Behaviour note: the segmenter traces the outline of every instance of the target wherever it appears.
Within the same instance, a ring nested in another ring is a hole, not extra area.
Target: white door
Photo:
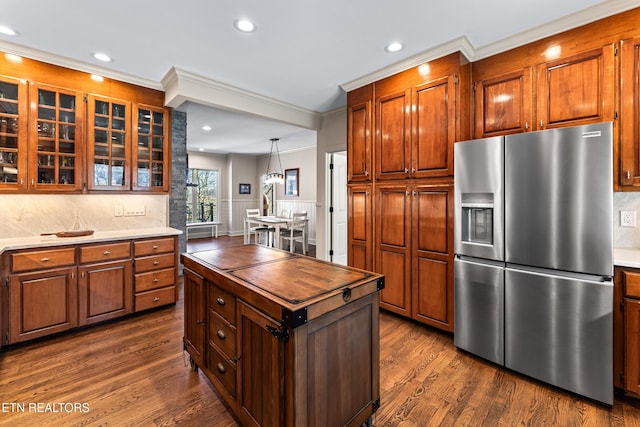
[[[331,170],[331,188],[330,208],[329,214],[331,231],[331,237],[329,247],[329,259],[337,264],[347,265],[347,162],[346,151],[333,153],[331,155],[333,166]]]

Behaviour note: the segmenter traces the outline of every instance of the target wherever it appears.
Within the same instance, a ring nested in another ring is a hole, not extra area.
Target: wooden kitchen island
[[[190,356],[193,369],[200,367],[243,425],[278,426],[355,426],[370,422],[379,405],[379,292],[384,286],[384,277],[377,274],[257,245],[241,246],[181,255],[184,266],[185,326],[184,345]]]

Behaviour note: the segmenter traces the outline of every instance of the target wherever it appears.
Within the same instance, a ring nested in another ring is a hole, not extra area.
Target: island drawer
[[[640,298],[640,274],[628,272],[624,272],[625,284],[625,296],[632,297]]]
[[[236,397],[236,369],[235,365],[222,355],[215,347],[210,344],[208,354],[208,365],[215,378],[221,382],[227,391],[232,397]]]
[[[89,263],[114,260],[131,257],[131,246],[130,242],[120,242],[118,243],[114,243],[99,245],[84,246],[80,247],[80,263]]]
[[[230,323],[231,325],[236,326],[236,301],[235,296],[212,283],[210,283],[209,293],[209,307],[213,312],[217,313]]]
[[[150,255],[158,253],[173,252],[174,250],[174,238],[162,238],[160,239],[154,239],[150,240],[138,241],[134,242],[134,253],[135,257],[140,256]]]
[[[167,268],[175,266],[175,257],[173,253],[168,254],[156,255],[139,258],[135,258],[135,272],[138,273],[160,269]]]
[[[236,354],[236,331],[234,327],[216,313],[210,310],[209,331],[209,337],[210,341],[222,350],[229,359],[233,358]]]
[[[175,268],[171,268],[167,269],[159,270],[139,274],[135,274],[135,292],[139,292],[175,285]]]
[[[175,286],[154,290],[135,294],[135,310],[136,312],[157,307],[176,302],[175,293]]]
[[[57,267],[70,266],[75,264],[75,248],[71,247],[72,248],[52,249],[41,251],[32,251],[15,253],[11,255],[11,266],[12,272],[17,272],[41,269],[55,268]]]

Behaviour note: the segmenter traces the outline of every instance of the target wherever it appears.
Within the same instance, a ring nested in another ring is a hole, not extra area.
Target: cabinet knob
[[[156,250],[160,247],[158,245],[153,245],[152,249]]]
[[[226,301],[221,297],[217,297],[216,301],[219,305],[224,306],[226,303]]]
[[[529,128],[529,123],[527,122],[525,122],[525,130],[528,130]]]
[[[200,325],[205,323],[204,320],[198,320],[197,319],[196,324]]]
[[[155,261],[154,260],[153,265],[157,265],[161,263],[159,261]]]
[[[158,278],[154,278],[153,281],[155,283],[159,282],[160,280]]]
[[[51,260],[50,259],[46,257],[44,257],[39,261],[43,262],[47,262]]]
[[[631,171],[627,170],[625,175],[627,180],[631,179],[630,178],[630,172]]]
[[[218,363],[216,367],[217,369],[220,373],[224,374],[226,371],[225,367],[220,363]]]
[[[541,128],[544,127],[544,123],[543,120],[540,120],[540,126]]]
[[[368,172],[366,169],[364,172],[365,177],[366,176],[368,176]]]
[[[409,173],[408,172],[408,168],[405,168],[404,171],[405,174]]]
[[[217,331],[217,335],[221,340],[225,340],[226,339],[226,335],[225,335],[224,331],[220,330]]]
[[[107,250],[102,253],[106,256],[107,256],[111,254],[111,251]]]
[[[160,298],[159,297],[155,297],[153,301],[156,302],[160,301]]]

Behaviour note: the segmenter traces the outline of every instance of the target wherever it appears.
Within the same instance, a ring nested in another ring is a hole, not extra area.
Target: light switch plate
[[[636,227],[636,211],[620,211],[620,223],[621,227]]]

